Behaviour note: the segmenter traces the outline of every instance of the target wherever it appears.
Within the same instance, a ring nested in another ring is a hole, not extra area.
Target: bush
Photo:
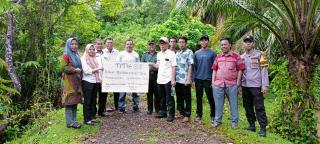
[[[194,51],[198,49],[199,47],[199,40],[202,35],[206,35],[210,36],[214,33],[215,29],[214,27],[208,24],[207,25],[202,23],[198,17],[189,17],[185,14],[183,12],[181,13],[172,12],[171,16],[170,17],[167,21],[160,25],[155,26],[150,32],[150,37],[155,40],[157,40],[161,37],[163,36],[170,37],[168,38],[173,37],[186,36],[188,39],[187,47],[193,50]]]
[[[316,128],[317,124],[317,119],[315,113],[316,112],[315,105],[319,96],[320,78],[320,67],[319,65],[314,74],[310,88],[308,91],[308,96],[304,97],[301,94],[304,90],[299,87],[293,82],[289,76],[288,69],[288,62],[286,61],[279,66],[274,66],[272,71],[270,75],[275,76],[271,83],[271,89],[273,93],[277,96],[276,100],[277,104],[275,104],[277,107],[275,113],[272,117],[270,126],[273,131],[280,134],[283,137],[295,143],[318,143],[318,140],[316,136],[317,130]]]

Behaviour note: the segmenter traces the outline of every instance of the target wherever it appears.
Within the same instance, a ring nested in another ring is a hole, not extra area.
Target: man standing
[[[177,64],[176,71],[176,82],[177,82],[175,87],[176,91],[177,108],[182,116],[184,117],[182,122],[188,122],[190,121],[191,111],[191,87],[190,89],[191,83],[192,74],[193,56],[193,52],[189,49],[186,48],[187,41],[187,37],[180,37],[178,40],[179,49],[180,49],[176,54],[176,60]]]
[[[138,53],[137,53],[134,51],[133,50],[134,45],[133,40],[129,40],[131,39],[127,40],[126,39],[125,46],[125,50],[120,52],[117,57],[117,61],[120,62],[138,62],[140,61]],[[119,96],[119,110],[121,113],[125,113],[125,102],[126,94],[125,92],[121,92]],[[139,97],[137,93],[132,93],[132,97],[133,105],[132,105],[134,113],[139,111]]]
[[[176,53],[177,41],[178,40],[174,37],[173,37],[169,39],[170,43],[169,42],[170,48],[169,49],[175,53]]]
[[[212,76],[212,80],[213,92],[216,109],[215,117],[214,122],[212,125],[213,127],[217,127],[222,124],[223,108],[224,104],[225,96],[226,95],[229,101],[231,113],[232,128],[234,129],[238,128],[238,100],[237,93],[240,86],[242,71],[244,69],[244,65],[240,56],[236,53],[231,50],[232,45],[231,40],[227,38],[220,39],[221,44],[220,45],[223,53],[218,55],[212,67],[213,71]]]
[[[154,105],[155,112],[158,113],[159,111],[160,99],[158,94],[157,83],[157,79],[158,69],[152,65],[150,65],[149,76],[149,83],[147,97],[148,111],[147,114],[151,115],[153,112],[153,107]],[[145,53],[144,54],[141,60],[141,62],[146,62],[155,64],[157,61],[157,54],[156,50],[155,43],[154,41],[149,41],[148,43],[148,47],[149,51]],[[154,96],[154,100],[153,98]]]
[[[194,55],[193,78],[192,76],[193,83],[193,87],[196,87],[196,96],[197,102],[196,117],[196,121],[199,122],[201,121],[203,112],[203,106],[202,102],[203,94],[203,90],[205,90],[210,107],[210,112],[211,122],[213,123],[214,118],[215,114],[215,108],[213,96],[211,86],[212,75],[212,71],[211,67],[216,57],[216,53],[212,50],[208,48],[209,38],[207,35],[203,35],[200,39],[200,41],[201,49],[197,50]]]
[[[113,47],[113,39],[111,38],[107,38],[105,42],[106,46],[106,49],[103,50],[104,54],[103,53],[103,58],[107,61],[116,61],[119,51]],[[114,104],[115,110],[119,110],[118,109],[119,93],[115,92],[113,93],[114,99]],[[108,94],[109,93],[106,93],[106,98]],[[107,102],[107,99],[106,100]]]
[[[255,122],[257,117],[260,127],[259,136],[266,137],[266,131],[267,119],[265,111],[263,93],[267,92],[269,84],[268,73],[268,64],[264,55],[259,51],[254,49],[254,38],[251,36],[246,36],[243,40],[243,44],[246,52],[241,56],[244,61],[245,65],[245,69],[242,76],[242,91],[243,105],[246,111],[246,116],[249,123],[249,127],[245,128],[247,130],[256,131]]]
[[[157,53],[157,64],[154,66],[158,67],[158,75],[157,79],[158,87],[158,91],[160,99],[160,109],[158,115],[155,117],[160,118],[168,117],[167,118],[167,122],[171,122],[174,120],[175,112],[175,106],[174,97],[170,94],[172,93],[171,88],[171,86],[175,86],[176,82],[175,80],[176,70],[176,57],[174,52],[170,50],[168,50],[169,44],[169,40],[165,37],[161,37],[159,41],[160,43],[160,47],[161,51]],[[167,117],[167,109],[169,112],[168,111],[169,116]]]
[[[98,86],[97,84],[98,95],[98,115],[104,117],[108,115],[106,109],[106,103],[107,97],[107,93],[102,93],[101,89],[101,84],[99,84]],[[98,39],[97,39],[94,46],[96,51],[96,59],[99,65],[99,67],[102,67],[102,58],[104,54],[103,49],[102,51],[103,44],[102,40]],[[100,75],[100,79],[102,79],[102,70],[99,70]],[[95,110],[95,114],[96,112],[97,110]]]

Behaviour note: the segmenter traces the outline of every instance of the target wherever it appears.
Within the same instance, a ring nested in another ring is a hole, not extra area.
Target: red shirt
[[[237,79],[238,71],[243,70],[244,68],[244,64],[240,56],[236,53],[231,51],[227,54],[219,54],[216,58],[212,66],[213,71],[216,71],[216,75],[214,79],[214,85],[220,87],[229,87],[235,84],[237,84]]]

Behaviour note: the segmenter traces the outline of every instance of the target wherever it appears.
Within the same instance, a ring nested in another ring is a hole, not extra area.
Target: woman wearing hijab
[[[101,83],[101,79],[99,71],[101,69],[96,59],[96,52],[93,44],[88,44],[85,49],[85,52],[81,60],[82,65],[83,67],[83,71],[82,86],[84,94],[84,103],[83,108],[84,120],[85,124],[92,125],[96,122],[97,122],[95,118],[96,110],[96,99],[98,88],[98,87]]]
[[[80,128],[81,126],[80,124],[76,122],[77,104],[81,102],[82,95],[81,88],[81,76],[82,70],[81,61],[78,52],[78,42],[76,38],[69,38],[66,42],[65,48],[64,49],[64,53],[62,57],[63,62],[62,83],[62,103],[65,107],[65,115],[66,123],[67,127],[74,128]]]

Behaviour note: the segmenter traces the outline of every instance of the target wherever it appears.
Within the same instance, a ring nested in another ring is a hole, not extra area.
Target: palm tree
[[[266,0],[262,1],[252,0],[227,0],[223,1],[217,0],[181,0],[183,4],[188,5],[197,10],[206,18],[212,15],[214,20],[217,20],[216,16],[221,17],[225,16],[224,20],[221,25],[217,25],[217,31],[214,37],[217,38],[223,35],[228,34],[232,35],[234,39],[238,39],[245,34],[252,33],[268,42],[266,43],[261,43],[262,48],[264,44],[270,45],[271,44],[276,46],[276,51],[281,51],[288,61],[288,67],[289,75],[293,84],[294,85],[299,88],[298,93],[300,99],[294,98],[293,90],[287,90],[287,97],[291,97],[292,101],[284,104],[284,111],[291,111],[288,109],[292,108],[293,112],[292,117],[297,129],[304,129],[299,126],[299,120],[302,116],[303,112],[308,109],[315,109],[315,97],[318,96],[312,94],[311,86],[313,73],[315,72],[316,66],[320,64],[320,0]],[[315,128],[315,124],[308,127]],[[309,135],[316,135],[313,131]],[[211,21],[212,24],[217,24],[217,22]]]

